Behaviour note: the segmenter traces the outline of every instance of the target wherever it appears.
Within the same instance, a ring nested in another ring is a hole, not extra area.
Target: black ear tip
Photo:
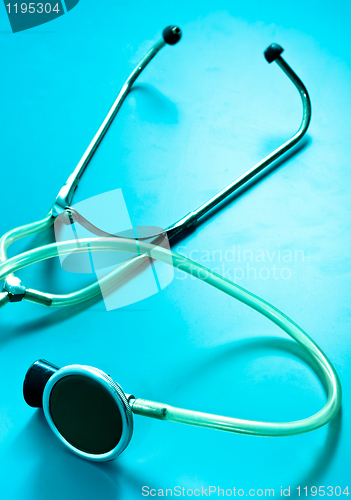
[[[276,60],[281,54],[284,50],[281,46],[275,43],[273,43],[264,51],[264,55],[268,63],[270,63]]]
[[[170,45],[174,45],[179,42],[180,38],[181,40],[182,33],[180,28],[176,26],[170,25],[164,29],[162,34],[165,42]]]
[[[23,386],[23,392],[24,398],[26,402],[29,406],[36,407],[42,407],[42,399],[45,386],[50,377],[60,368],[47,361],[41,359],[36,361],[31,365],[26,374]]]

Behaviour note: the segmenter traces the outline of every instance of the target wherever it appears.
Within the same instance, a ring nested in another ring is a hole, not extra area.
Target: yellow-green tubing
[[[132,258],[128,261],[119,266],[107,275],[99,280],[81,289],[68,294],[54,294],[41,292],[30,288],[27,289],[24,298],[25,300],[44,305],[54,307],[58,307],[71,306],[88,300],[100,294],[101,292],[100,285],[107,287],[109,283],[114,284],[141,265],[146,259],[144,255],[140,255]],[[50,227],[54,224],[55,219],[51,212],[42,219],[13,229],[4,234],[0,239],[0,265],[4,263],[8,260],[7,253],[7,248],[13,243],[18,240],[42,231]],[[0,293],[0,308],[7,304],[10,299],[8,293]],[[14,274],[12,273],[7,273],[6,277]]]
[[[164,420],[169,420],[199,426],[240,433],[264,436],[285,436],[298,434],[314,430],[330,422],[336,415],[341,405],[342,393],[340,381],[334,367],[320,348],[302,329],[289,318],[269,303],[241,287],[210,270],[191,260],[162,248],[139,241],[137,246],[133,240],[114,238],[90,238],[79,241],[81,246],[77,248],[76,240],[43,246],[18,255],[0,265],[0,279],[13,272],[42,260],[65,254],[92,251],[116,251],[141,252],[153,258],[170,264],[170,256],[175,267],[188,273],[202,280],[247,305],[266,317],[287,333],[293,339],[308,353],[321,375],[326,386],[328,395],[326,404],[320,411],[310,417],[298,421],[288,422],[266,422],[246,420],[198,412],[179,408],[175,408],[165,404],[138,399],[131,403],[133,413]],[[122,276],[131,273],[127,263],[125,267],[121,266]]]
[[[13,243],[18,240],[31,235],[42,231],[53,225],[55,220],[51,213],[50,213],[42,219],[38,221],[27,224],[13,229],[5,233],[0,239],[0,263],[6,262],[7,258],[7,248]]]

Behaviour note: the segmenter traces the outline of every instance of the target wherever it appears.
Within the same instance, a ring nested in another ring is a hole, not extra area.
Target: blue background
[[[93,365],[110,374],[129,393],[174,405],[253,419],[289,420],[302,418],[316,412],[326,402],[323,389],[295,344],[265,319],[217,291],[176,271],[175,279],[164,291],[136,304],[107,313],[101,300],[59,311],[25,302],[7,305],[0,313],[0,383],[1,499],[140,499],[142,485],[158,488],[216,486],[223,488],[270,488],[291,487],[292,497],[298,486],[347,486],[350,475],[350,243],[350,143],[349,138],[351,67],[349,24],[351,9],[349,2],[258,2],[203,1],[133,2],[82,0],[69,14],[35,29],[12,35],[4,7],[0,12],[0,33],[2,58],[1,99],[1,233],[44,216],[98,128],[128,74],[169,23],[178,23],[185,32],[181,44],[164,48],[139,79],[88,168],[75,195],[75,202],[112,189],[122,188],[133,224],[166,226],[191,211],[249,168],[295,132],[301,120],[301,105],[296,90],[275,64],[268,66],[261,53],[273,40],[286,48],[284,56],[302,78],[311,94],[313,114],[308,136],[299,149],[204,220],[171,248],[208,266],[231,273],[248,263],[224,261],[224,253],[231,248],[269,253],[264,262],[248,262],[257,271],[236,281],[280,308],[306,330],[327,353],[340,375],[344,395],[342,413],[328,426],[304,436],[275,439],[240,436],[135,417],[135,430],[130,446],[116,461],[99,465],[83,461],[66,450],[46,426],[42,413],[25,405],[21,387],[27,367],[41,356],[61,366],[75,363]],[[49,261],[18,273],[28,286],[56,293],[72,291],[90,277],[65,273],[57,262]],[[9,255],[53,240],[52,230],[12,246]],[[289,269],[289,279],[259,278],[259,270],[273,266]],[[278,262],[279,249],[305,256],[286,263]],[[202,251],[210,253],[210,261],[204,262]]]

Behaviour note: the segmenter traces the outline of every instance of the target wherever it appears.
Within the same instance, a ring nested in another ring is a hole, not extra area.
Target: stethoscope
[[[132,72],[124,84],[103,122],[75,169],[61,189],[49,213],[41,220],[10,230],[0,238],[0,279],[4,280],[3,290],[0,294],[0,308],[9,302],[15,302],[26,300],[47,306],[56,307],[73,305],[87,300],[101,293],[100,286],[107,286],[120,280],[126,265],[119,267],[100,281],[73,293],[60,295],[43,292],[26,287],[19,278],[14,276],[12,267],[16,261],[16,257],[8,259],[7,254],[7,248],[14,242],[22,238],[35,234],[52,226],[59,217],[60,221],[65,218],[72,220],[73,209],[70,208],[75,190],[84,171],[112,122],[135,81],[148,64],[165,45],[174,45],[181,39],[181,30],[177,27],[168,26],[163,32],[163,38],[156,42]],[[195,210],[186,215],[165,229],[168,240],[192,226],[209,211],[245,184],[265,168],[299,142],[306,132],[311,118],[311,106],[309,96],[304,84],[281,56],[283,48],[276,44],[271,44],[264,53],[266,60],[270,63],[275,61],[295,85],[301,97],[303,108],[303,114],[300,127],[292,137],[237,179]],[[145,261],[145,256],[139,256],[127,263],[130,273]]]
[[[69,295],[53,295],[25,288],[13,273],[24,267],[49,258],[70,253],[105,251],[124,251],[140,254],[123,264],[104,278],[112,284],[125,277],[146,258],[156,259],[192,275],[244,303],[269,319],[294,339],[308,354],[326,386],[328,395],[326,404],[318,413],[302,420],[290,422],[264,422],[234,418],[172,407],[166,404],[145,400],[123,392],[122,388],[108,375],[93,367],[73,365],[61,369],[45,360],[36,361],[29,369],[24,380],[24,398],[31,407],[42,407],[48,424],[61,441],[79,456],[96,461],[110,460],[120,454],[126,447],[131,439],[133,427],[133,414],[159,419],[239,433],[264,436],[289,436],[314,430],[330,422],[336,416],[341,404],[341,385],[334,367],[320,348],[300,327],[280,311],[259,297],[208,269],[157,244],[139,239],[137,247],[132,239],[108,236],[81,240],[78,247],[75,241],[65,241],[36,248],[8,259],[5,251],[13,241],[51,226],[56,218],[63,213],[72,218],[75,212],[70,207],[74,191],[84,170],[135,80],[148,63],[166,43],[173,45],[179,41],[181,33],[178,27],[168,27],[163,32],[163,38],[155,44],[129,77],[96,135],[75,170],[61,190],[49,214],[40,221],[9,231],[0,239],[0,279],[6,278],[0,305],[25,299],[50,306],[71,305],[95,296],[100,289],[97,283]],[[268,62],[276,61],[298,89],[303,103],[303,117],[300,127],[294,136],[247,172],[200,207],[165,230],[169,239],[194,224],[197,220],[298,142],[307,130],[311,115],[310,102],[307,91],[301,81],[280,55],[284,49],[273,43],[264,53]]]

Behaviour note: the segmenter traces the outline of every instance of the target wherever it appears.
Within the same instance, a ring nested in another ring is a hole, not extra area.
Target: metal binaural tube
[[[54,216],[56,216],[64,211],[71,203],[75,190],[84,171],[114,119],[117,113],[129,92],[132,86],[138,77],[150,62],[165,45],[174,45],[181,39],[181,30],[175,26],[169,26],[163,30],[163,38],[157,41],[134,69],[122,87],[116,99],[98,130],[73,172],[69,177],[67,181],[60,191],[51,210]]]
[[[256,175],[299,142],[306,132],[308,128],[311,118],[311,102],[306,88],[301,80],[287,63],[280,55],[276,55],[272,60],[267,59],[269,63],[274,60],[285,73],[295,86],[300,94],[303,110],[302,120],[299,128],[295,134],[287,141],[234,181],[202,205],[174,224],[166,229],[171,232],[171,237],[194,224],[201,217],[245,184]],[[265,51],[265,57],[267,51],[274,46],[280,48],[279,54],[284,50],[275,44],[273,44]]]
[[[4,234],[0,239],[0,265],[7,261],[7,248],[14,242],[25,237],[39,232],[53,225],[56,217],[66,209],[71,203],[75,190],[84,171],[112,122],[135,81],[148,64],[165,45],[175,45],[181,38],[181,29],[175,26],[168,26],[163,31],[162,38],[153,45],[149,51],[139,63],[128,78],[119,93],[103,122],[74,170],[60,191],[52,207],[49,212],[43,219],[11,230]],[[38,291],[32,289],[28,289],[24,297],[27,300],[49,306],[53,304],[53,298],[48,294],[44,294]],[[12,300],[12,296],[6,289],[6,281],[5,279],[4,289],[0,297],[0,308]],[[97,295],[98,287],[93,286],[94,295]]]
[[[141,61],[128,78],[122,87],[117,97],[105,118],[79,162],[75,169],[68,179],[66,183],[61,189],[56,199],[52,210],[54,215],[58,214],[64,211],[66,207],[70,205],[73,197],[74,192],[83,173],[115,117],[135,81],[147,65],[166,44],[161,38],[151,49]]]

